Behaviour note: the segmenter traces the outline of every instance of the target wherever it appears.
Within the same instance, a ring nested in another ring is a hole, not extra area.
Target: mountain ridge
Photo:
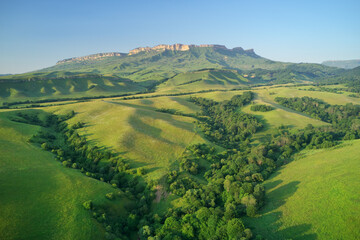
[[[157,52],[170,51],[188,51],[192,48],[211,48],[215,50],[219,50],[232,51],[240,53],[246,53],[255,56],[260,57],[254,51],[254,49],[249,49],[245,50],[241,47],[236,47],[232,49],[228,49],[225,45],[213,44],[202,44],[198,45],[192,44],[183,44],[178,43],[174,44],[160,44],[153,47],[138,47],[129,51],[128,53],[116,52],[97,53],[79,57],[74,57],[60,60],[55,64],[57,65],[65,63],[76,62],[81,62],[91,60],[96,60],[109,57],[119,57],[135,55],[144,52],[149,52],[153,51]]]
[[[342,68],[347,69],[352,69],[357,67],[360,66],[360,59],[353,59],[351,60],[333,60],[323,61],[321,64],[326,66]]]

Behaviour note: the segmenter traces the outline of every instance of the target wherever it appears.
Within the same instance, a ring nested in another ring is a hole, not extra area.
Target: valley
[[[98,54],[59,61],[55,66],[30,73],[0,77],[0,165],[1,179],[0,239],[75,239],[337,239],[357,239],[360,235],[356,227],[360,222],[356,215],[359,196],[356,190],[359,186],[358,178],[360,125],[359,68],[347,70],[316,64],[298,64],[278,62],[263,58],[253,51],[240,48],[229,49],[219,45],[161,45],[151,48],[139,48],[126,53]]]

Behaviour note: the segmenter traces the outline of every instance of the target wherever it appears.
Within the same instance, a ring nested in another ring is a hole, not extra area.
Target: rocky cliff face
[[[89,60],[94,60],[107,57],[134,55],[142,52],[159,51],[159,52],[167,50],[176,51],[187,51],[191,48],[199,47],[202,48],[212,48],[216,50],[220,50],[231,51],[241,53],[243,53],[257,57],[253,49],[245,50],[240,47],[238,47],[231,49],[226,48],[224,45],[208,44],[196,45],[176,44],[170,45],[163,44],[152,47],[141,47],[131,50],[128,54],[124,53],[115,52],[105,53],[100,53],[86,56],[82,57],[76,57],[62,60],[57,62],[57,64],[61,64],[71,62],[79,62]]]
[[[232,49],[228,49],[223,45],[210,44],[194,45],[177,44],[169,45],[162,44],[154,47],[141,47],[134,49],[129,52],[129,55],[132,55],[140,53],[140,52],[159,51],[171,50],[176,51],[187,51],[192,47],[210,47],[216,49],[220,49],[232,51],[241,51],[239,50],[246,52],[251,51],[251,53],[253,53],[253,49],[248,50],[244,50],[240,47]]]
[[[57,62],[57,64],[60,64],[70,62],[79,62],[89,60],[94,60],[106,57],[122,56],[126,56],[128,54],[124,53],[115,52],[112,52],[108,53],[102,53],[94,54],[86,56],[81,57],[77,57],[65,59]]]

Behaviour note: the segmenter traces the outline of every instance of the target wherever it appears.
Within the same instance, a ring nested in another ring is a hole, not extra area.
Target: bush
[[[111,200],[115,199],[115,197],[114,193],[107,193],[106,195],[106,199],[107,197],[110,201]]]
[[[264,105],[263,104],[259,105],[252,105],[250,109],[253,111],[258,111],[265,112],[274,110],[274,107],[268,105]]]
[[[86,200],[83,204],[83,207],[87,210],[91,210],[93,208],[93,204],[91,200],[87,201]]]

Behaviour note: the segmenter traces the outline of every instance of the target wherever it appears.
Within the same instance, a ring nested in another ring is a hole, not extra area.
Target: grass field
[[[85,210],[82,205],[83,201],[91,200],[96,204],[107,205],[115,208],[119,211],[125,211],[128,202],[127,200],[111,202],[105,198],[105,194],[115,191],[110,185],[85,176],[77,170],[66,168],[56,161],[51,153],[44,151],[39,147],[27,143],[28,139],[38,131],[39,127],[26,124],[11,122],[7,117],[15,112],[0,112],[0,202],[0,239],[85,239],[104,239],[103,231],[95,220],[90,217],[90,213]]]
[[[81,120],[88,125],[79,132],[85,135],[94,144],[107,147],[119,153],[129,160],[132,167],[144,167],[148,170],[147,178],[156,179],[162,177],[165,172],[189,144],[207,142],[194,130],[193,118],[186,117],[157,112],[151,107],[142,105],[138,105],[129,101],[103,101],[99,100],[95,101],[66,105],[58,107],[49,107],[46,111],[54,111],[57,113],[64,113],[70,110],[73,110],[78,113],[73,119],[69,120],[70,125]],[[143,101],[152,101],[145,98]],[[154,98],[154,102],[158,98]]]
[[[261,211],[259,217],[245,220],[253,229],[267,239],[323,239],[360,239],[360,230],[359,226],[360,222],[360,199],[359,195],[360,183],[360,140],[346,141],[340,146],[330,149],[315,150],[302,152],[297,156],[296,160],[278,170],[270,179],[265,182],[267,200],[265,206]]]
[[[175,96],[163,96],[165,97],[161,97],[146,99],[140,99],[130,100],[124,101],[127,103],[141,106],[148,107],[148,109],[154,110],[154,108],[160,109],[161,108],[173,109],[179,111],[183,113],[195,113],[199,111],[200,111],[200,107],[197,106],[188,101],[189,96],[179,96],[181,97]]]

